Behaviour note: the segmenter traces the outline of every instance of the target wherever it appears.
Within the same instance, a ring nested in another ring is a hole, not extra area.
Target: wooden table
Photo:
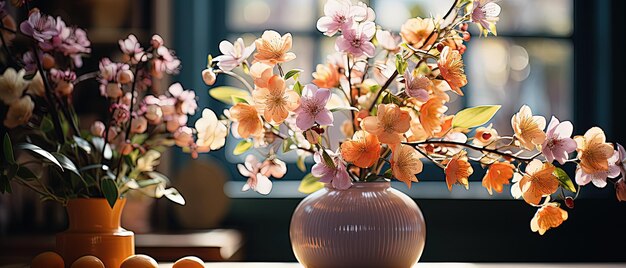
[[[491,263],[487,264],[471,263],[420,263],[413,267],[416,268],[498,268],[502,267],[509,268],[583,268],[622,268],[626,267],[626,263],[616,264],[596,264],[592,263],[580,264],[544,264],[538,263],[528,264],[518,263],[514,264],[510,263]],[[205,268],[302,268],[301,264],[293,263],[234,263],[206,263]],[[171,268],[173,264],[161,264],[159,268]]]
[[[136,254],[144,254],[152,256],[156,259],[165,262],[172,262],[182,257],[190,255],[197,256],[206,261],[241,261],[241,254],[240,250],[243,244],[243,240],[242,235],[239,231],[230,229],[214,229],[206,231],[182,234],[139,234],[135,235]],[[54,236],[10,236],[8,237],[0,237],[0,265],[8,263],[22,263],[30,261],[33,257],[42,252],[54,250],[55,239]]]

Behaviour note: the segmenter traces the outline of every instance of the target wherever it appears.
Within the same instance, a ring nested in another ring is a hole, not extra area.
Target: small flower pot
[[[67,211],[69,219],[69,229],[56,235],[56,247],[57,251],[63,258],[67,267],[70,267],[75,260],[86,255],[92,255],[98,257],[104,264],[108,268],[119,268],[124,259],[134,254],[134,236],[133,232],[123,229],[120,224],[121,214],[127,199],[119,199],[112,209],[105,198],[81,198],[70,200],[67,205]]]

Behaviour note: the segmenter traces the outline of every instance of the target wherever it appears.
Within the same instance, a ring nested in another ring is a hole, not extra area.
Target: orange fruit
[[[187,256],[180,259],[175,262],[172,268],[204,268],[204,263],[200,258],[193,256]]]
[[[44,252],[38,255],[34,258],[32,259],[31,264],[31,268],[64,268],[64,261],[62,257],[58,254],[54,252],[48,251],[49,252]]]
[[[152,257],[145,255],[140,254],[138,255],[134,255],[127,258],[123,261],[120,267],[121,268],[158,268],[158,264]]]
[[[90,255],[86,255],[81,257],[72,263],[71,268],[105,268],[104,264],[102,262],[99,258]]]

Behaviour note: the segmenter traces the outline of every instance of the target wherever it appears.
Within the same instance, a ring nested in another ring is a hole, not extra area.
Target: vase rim
[[[391,186],[390,181],[375,181],[373,182],[353,182],[353,184],[351,188],[387,188]]]

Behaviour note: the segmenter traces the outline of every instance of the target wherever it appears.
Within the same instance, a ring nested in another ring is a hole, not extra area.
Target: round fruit
[[[127,258],[123,261],[120,267],[121,268],[158,268],[158,263],[151,257],[146,255],[140,254],[138,255],[134,255]]]
[[[200,258],[193,256],[188,256],[180,259],[175,262],[172,268],[204,268],[204,263]]]
[[[72,263],[71,268],[105,268],[105,267],[102,261],[98,258],[94,256],[88,255],[81,257]]]
[[[48,251],[50,252],[45,252],[38,255],[34,258],[33,259],[31,263],[31,268],[64,268],[64,261],[62,257],[58,254],[54,252]]]

